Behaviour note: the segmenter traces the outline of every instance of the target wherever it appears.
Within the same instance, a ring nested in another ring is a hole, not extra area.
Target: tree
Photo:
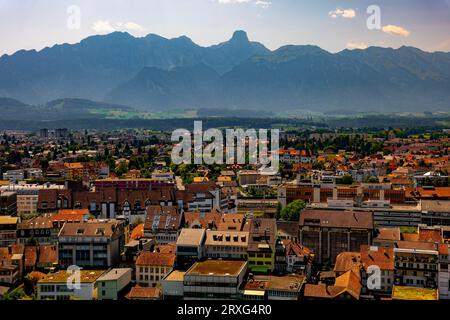
[[[345,175],[340,179],[340,183],[346,185],[351,185],[353,182],[354,181],[351,175]]]
[[[300,216],[300,211],[306,207],[306,205],[304,201],[300,200],[296,200],[287,205],[286,207],[281,210],[280,216],[282,220],[289,221],[298,221]]]

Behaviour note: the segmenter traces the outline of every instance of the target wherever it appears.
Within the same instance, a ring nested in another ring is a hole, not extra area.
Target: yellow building
[[[249,229],[248,254],[248,265],[250,272],[257,273],[269,273],[273,271],[275,266],[275,255],[277,231],[275,219],[267,219],[253,218],[251,222]]]

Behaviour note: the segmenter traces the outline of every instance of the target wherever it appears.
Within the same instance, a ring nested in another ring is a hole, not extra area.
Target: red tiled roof
[[[166,266],[171,267],[175,264],[175,260],[176,258],[175,254],[166,254],[154,252],[141,252],[136,261],[136,265],[139,266]]]
[[[162,295],[161,289],[159,288],[151,288],[133,287],[130,292],[126,295],[126,298],[131,300],[135,299],[136,300],[159,299],[160,299]]]

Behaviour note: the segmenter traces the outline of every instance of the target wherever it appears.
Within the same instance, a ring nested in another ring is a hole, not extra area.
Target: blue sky
[[[136,36],[143,36],[149,33],[155,33],[170,38],[185,35],[200,45],[206,46],[229,40],[234,30],[241,29],[247,31],[250,39],[262,43],[272,50],[286,44],[310,44],[317,45],[333,53],[348,48],[363,48],[371,45],[396,48],[403,45],[415,46],[427,51],[450,51],[450,0],[327,0],[313,0],[309,1],[295,0],[57,0],[0,0],[0,54],[10,54],[20,49],[39,49],[61,43],[75,43],[88,36],[96,34],[104,34],[115,30],[128,32]],[[369,16],[366,12],[367,8],[374,4],[380,8],[381,18],[381,30],[368,30],[366,22]],[[67,11],[72,4],[79,8],[79,28],[67,28],[67,21],[71,16]]]

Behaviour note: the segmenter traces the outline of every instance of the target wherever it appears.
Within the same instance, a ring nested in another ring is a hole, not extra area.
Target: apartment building
[[[170,273],[173,269],[175,265],[176,258],[176,254],[168,253],[150,252],[142,251],[136,261],[136,283],[143,287],[156,287],[164,277]]]
[[[77,265],[83,267],[103,268],[115,266],[119,263],[121,253],[124,247],[125,239],[125,221],[115,220],[103,221],[96,220],[83,223],[65,223],[59,233],[58,239],[59,245],[59,263],[63,266]]]
[[[249,232],[243,231],[222,231],[206,230],[205,251],[205,257],[212,259],[218,259],[231,260],[235,259],[242,260],[247,260],[247,252],[249,237]]]
[[[372,240],[373,232],[373,216],[372,212],[354,211],[322,210],[316,210],[306,209],[301,212],[299,224],[299,243],[311,249],[315,254],[315,258],[320,263],[327,261],[334,262],[338,254],[342,252],[352,252],[359,251],[361,245],[370,244]]]
[[[43,215],[18,223],[17,228],[17,242],[21,244],[56,244],[58,237],[59,228],[55,225],[52,220],[53,214],[43,214]]]
[[[178,237],[179,231],[184,223],[183,214],[179,212],[178,208],[174,206],[149,206],[146,210],[146,217],[144,225],[144,236],[153,239],[160,244],[166,244],[176,242]]]
[[[439,259],[438,244],[432,242],[410,241],[398,241],[394,249],[395,255],[395,286],[407,286],[429,288],[433,288],[434,289],[438,287],[438,267]]]

